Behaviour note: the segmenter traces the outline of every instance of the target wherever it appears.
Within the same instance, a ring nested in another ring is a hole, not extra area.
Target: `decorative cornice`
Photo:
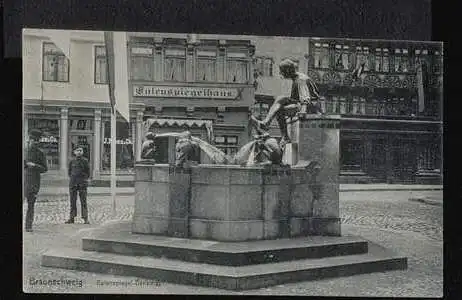
[[[322,78],[322,82],[325,84],[330,85],[341,85],[341,78],[339,74],[335,72],[331,71],[327,72],[326,72]]]
[[[300,128],[321,128],[336,129],[340,129],[341,117],[340,115],[317,115],[298,113],[298,117],[300,124]]]

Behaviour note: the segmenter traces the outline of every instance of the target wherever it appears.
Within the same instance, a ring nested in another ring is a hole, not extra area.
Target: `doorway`
[[[411,139],[398,139],[393,143],[392,152],[392,158],[393,176],[395,180],[401,183],[413,183],[414,181],[415,174],[417,171],[417,159],[416,142]]]

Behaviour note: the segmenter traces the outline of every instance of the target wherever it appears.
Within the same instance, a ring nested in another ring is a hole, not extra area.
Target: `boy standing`
[[[87,159],[83,155],[83,147],[77,146],[74,150],[75,157],[70,162],[68,168],[68,174],[70,178],[69,186],[70,196],[70,216],[69,220],[64,223],[69,224],[74,223],[74,219],[77,214],[77,209],[76,205],[77,199],[77,194],[78,192],[81,205],[81,213],[84,220],[85,224],[89,224],[88,216],[87,203],[87,192],[88,180],[90,173],[89,163]]]

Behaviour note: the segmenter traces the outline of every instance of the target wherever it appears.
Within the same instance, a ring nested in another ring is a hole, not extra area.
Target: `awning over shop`
[[[146,132],[155,124],[161,127],[181,127],[185,126],[189,128],[196,127],[204,127],[206,128],[209,141],[213,140],[213,122],[210,120],[188,119],[177,119],[155,118],[150,118],[145,120],[144,124],[145,132]]]

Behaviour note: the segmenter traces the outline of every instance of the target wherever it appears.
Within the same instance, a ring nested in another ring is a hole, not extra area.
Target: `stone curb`
[[[409,198],[409,201],[418,202],[430,205],[441,206],[443,206],[443,201],[434,200],[427,198]]]
[[[379,188],[373,187],[375,188],[340,188],[339,190],[340,192],[373,191],[438,191],[443,190],[443,187],[425,187],[427,188],[411,187],[402,188],[390,187]],[[40,193],[39,196],[50,196],[67,195],[67,192],[58,191],[54,193],[52,192]],[[89,191],[87,195],[111,195],[109,191]],[[134,195],[134,187],[133,191],[127,192],[129,191],[119,192],[117,194]]]
[[[67,201],[68,199],[69,194],[67,193],[57,192],[59,193],[49,193],[39,194],[37,198],[37,202],[50,202]],[[87,197],[97,196],[100,197],[106,197],[111,196],[111,192],[89,192],[88,194],[87,192]],[[123,191],[125,192],[117,192],[116,196],[132,196],[136,193],[133,192],[135,191],[131,192]]]
[[[340,189],[340,192],[364,192],[383,191],[441,191],[443,190],[442,186],[441,188],[436,187],[434,188],[419,188],[415,187],[417,188],[373,188],[369,189],[365,188],[360,188],[356,189],[354,188],[350,188]]]
[[[340,192],[369,192],[392,191],[436,191],[443,190],[443,188],[415,188],[397,189],[389,188],[377,189],[379,188],[371,189],[350,189],[340,189]],[[63,201],[67,200],[68,193],[63,192],[51,193],[47,193],[39,194],[37,201],[40,202],[50,202]],[[417,198],[410,198],[409,201],[415,201],[424,203],[432,205],[443,205],[441,201],[437,201],[429,199]],[[93,192],[89,192],[87,196],[97,196],[104,197],[111,196],[111,192],[101,191],[97,191]],[[123,191],[117,192],[117,196],[131,196],[135,195],[135,190],[131,191]]]

